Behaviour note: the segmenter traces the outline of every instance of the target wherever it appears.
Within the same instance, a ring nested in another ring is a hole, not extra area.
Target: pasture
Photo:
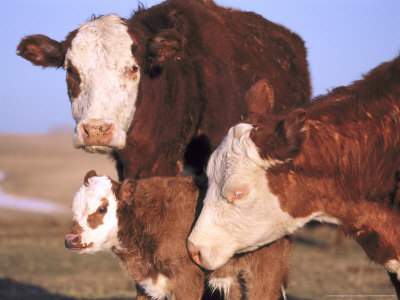
[[[116,259],[109,252],[92,255],[79,255],[64,249],[64,235],[69,229],[71,221],[71,211],[70,207],[73,195],[81,184],[86,171],[94,169],[100,174],[107,174],[113,178],[117,178],[113,163],[107,156],[89,154],[72,148],[71,136],[67,134],[32,135],[28,136],[3,135],[0,138],[0,170],[5,173],[5,179],[0,183],[0,187],[4,192],[26,197],[32,197],[54,202],[62,206],[64,211],[54,214],[35,213],[0,208],[0,299],[133,299],[135,295],[134,285]],[[336,247],[337,229],[327,226],[316,226],[301,230],[297,236],[296,243],[290,264],[291,274],[287,292],[291,300],[322,299],[395,299],[395,293],[383,268],[369,261],[359,246],[354,242],[345,238],[341,244]]]

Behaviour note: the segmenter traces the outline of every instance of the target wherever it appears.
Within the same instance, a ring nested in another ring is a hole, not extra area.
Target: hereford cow
[[[318,99],[306,109],[296,109],[283,116],[260,116],[256,124],[239,124],[231,128],[222,143],[211,156],[207,171],[209,186],[204,202],[204,207],[188,240],[188,248],[196,262],[207,269],[214,269],[222,265],[235,253],[256,249],[294,231],[311,220],[334,222],[341,224],[345,233],[354,238],[372,260],[385,266],[394,281],[400,276],[400,232],[397,227],[400,222],[398,186],[400,165],[400,56],[391,61],[384,63],[347,87],[341,87]]]
[[[42,35],[33,35],[25,37],[18,46],[18,54],[38,66],[62,68],[66,70],[68,92],[76,125],[73,140],[74,146],[90,152],[108,152],[115,158],[120,179],[126,177],[142,178],[154,175],[175,175],[180,173],[184,162],[198,170],[205,164],[212,149],[219,144],[229,127],[241,120],[248,110],[242,98],[252,84],[265,77],[274,88],[276,100],[274,112],[278,112],[307,103],[310,96],[310,87],[305,45],[300,37],[281,26],[268,21],[256,14],[217,6],[210,0],[169,0],[148,9],[139,8],[128,21],[116,15],[107,15],[92,19],[70,33],[64,41],[59,42]],[[189,144],[191,151],[186,151]]]
[[[103,250],[112,250],[138,285],[139,299],[169,299],[172,293],[177,300],[201,299],[205,278],[204,272],[189,260],[186,249],[186,239],[194,219],[199,191],[190,177],[156,177],[139,180],[126,179],[122,183],[114,182],[106,176],[99,177],[92,171],[86,175],[84,184],[75,195],[72,206],[74,218],[71,230],[65,237],[66,247],[79,253],[91,253]],[[234,258],[223,267],[207,276],[207,282],[214,289],[222,289],[232,299],[279,299],[282,286],[286,285],[288,270],[287,261],[292,245],[291,240],[284,238],[273,244],[258,251]]]

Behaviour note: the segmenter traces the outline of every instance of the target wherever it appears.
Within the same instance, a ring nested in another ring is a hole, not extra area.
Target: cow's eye
[[[69,77],[70,78],[74,79],[76,82],[80,83],[81,81],[80,77],[78,72],[74,67],[68,66],[66,70]]]
[[[249,189],[246,187],[241,187],[243,188],[235,189],[235,190],[231,192],[230,198],[230,202],[234,203],[237,199],[238,200],[245,198],[249,193]]]
[[[140,68],[136,65],[132,67],[132,71],[134,72],[137,72],[139,69]]]
[[[98,208],[97,212],[100,214],[105,214],[107,211],[107,207],[101,207],[99,208]]]

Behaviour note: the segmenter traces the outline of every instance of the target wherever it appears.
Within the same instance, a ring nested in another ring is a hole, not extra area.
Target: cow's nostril
[[[191,256],[193,260],[197,265],[201,265],[201,255],[200,251],[196,251],[198,252],[191,253]]]
[[[71,242],[74,244],[78,244],[80,241],[80,240],[79,236],[75,236],[77,237],[73,238]]]
[[[87,137],[89,137],[89,134],[90,126],[86,125],[82,125],[82,130],[83,128],[82,133]]]
[[[112,134],[114,130],[113,129],[113,125],[111,124],[102,124],[104,125],[100,126],[99,131],[103,133],[104,134]]]
[[[65,237],[65,246],[68,248],[72,248],[78,246],[80,243],[81,242],[80,237],[79,235],[71,234],[67,234]]]
[[[188,251],[190,256],[195,263],[200,266],[201,266],[201,253],[200,251],[192,242],[188,241],[187,244]]]

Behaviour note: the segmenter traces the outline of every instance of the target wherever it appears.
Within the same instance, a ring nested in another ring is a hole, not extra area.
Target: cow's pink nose
[[[112,139],[115,130],[115,126],[111,123],[107,123],[102,120],[91,120],[87,122],[82,124],[80,124],[77,128],[81,134],[85,145],[90,146],[105,146],[109,145]]]
[[[189,254],[192,259],[197,265],[202,266],[201,259],[201,254],[200,250],[191,242],[189,241],[187,242],[187,246],[188,252]]]
[[[68,248],[75,248],[79,246],[81,241],[80,238],[80,236],[75,234],[66,234],[65,237],[65,247]]]

